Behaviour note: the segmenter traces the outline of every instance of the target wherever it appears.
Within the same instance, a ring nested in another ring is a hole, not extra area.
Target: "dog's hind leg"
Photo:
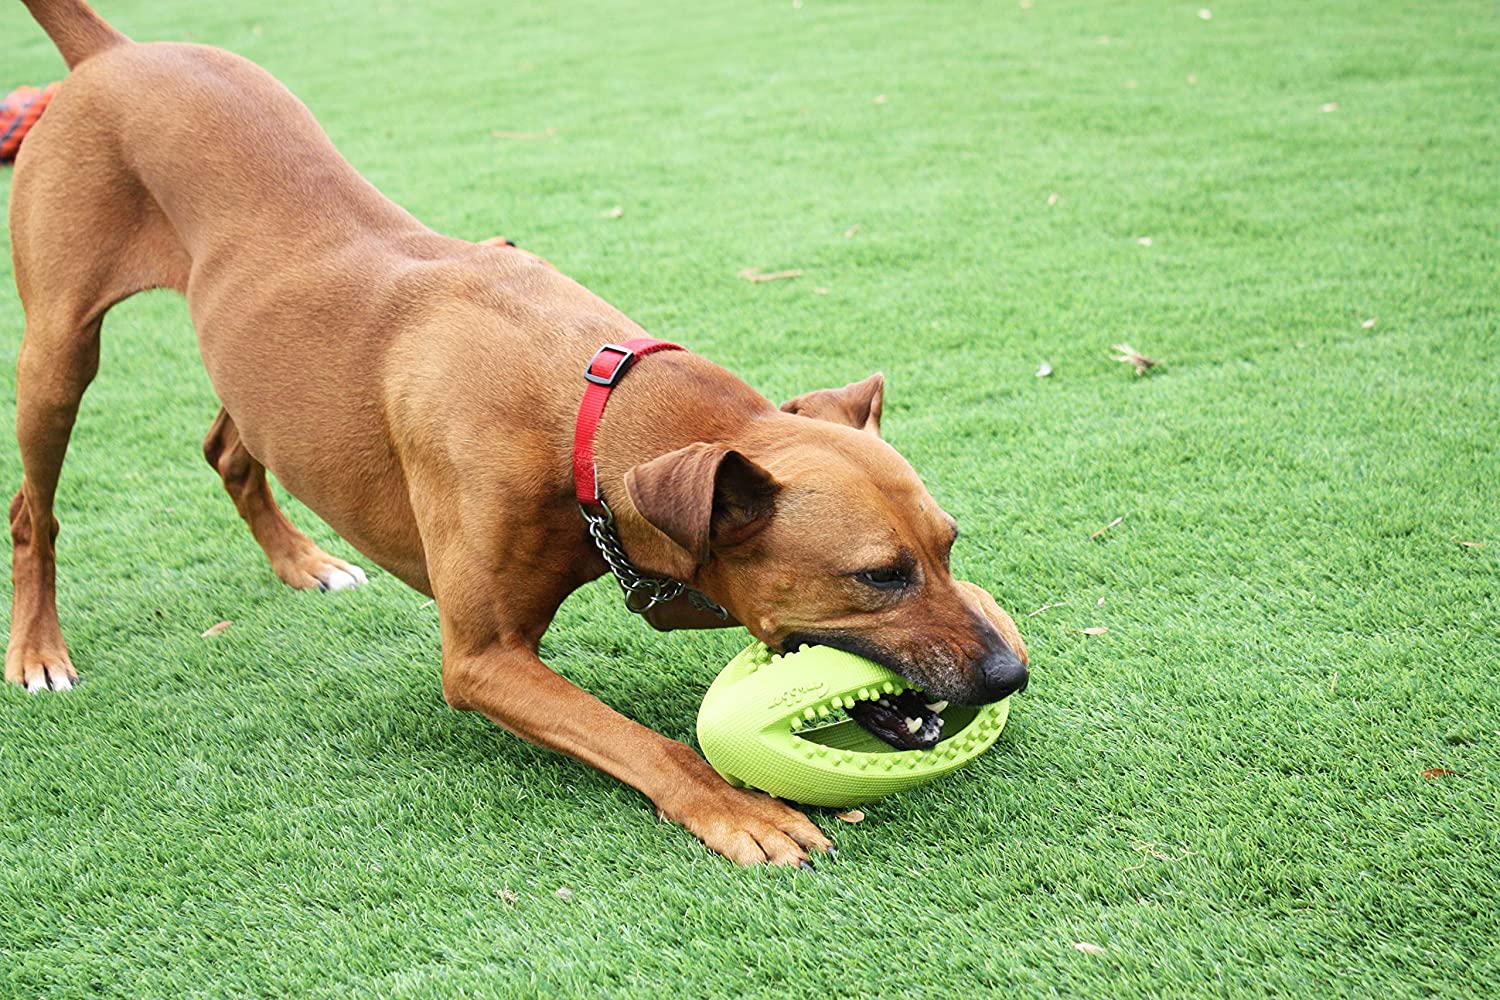
[[[24,685],[30,691],[71,689],[77,677],[60,629],[55,596],[55,543],[60,525],[53,514],[54,494],[81,397],[97,371],[100,317],[79,325],[56,315],[33,316],[29,309],[17,370],[17,432],[23,468],[22,485],[9,506],[13,545],[13,589],[11,627],[5,662],[5,681]]]
[[[80,402],[98,367],[102,318],[112,305],[142,289],[157,287],[185,288],[190,264],[186,251],[158,207],[123,164],[101,154],[110,143],[77,72],[70,76],[27,138],[13,173],[10,216],[15,279],[26,318],[17,364],[16,429],[24,476],[10,507],[14,586],[4,679],[33,691],[69,689],[77,679],[59,624],[55,592],[57,520],[52,513],[58,480]]]
[[[245,447],[232,417],[221,408],[205,439],[203,447],[205,457],[220,475],[225,489],[268,558],[276,575],[290,586],[301,589],[343,590],[368,582],[366,576],[360,568],[330,555],[320,549],[288,520],[276,504],[267,479],[265,467],[252,456]]]

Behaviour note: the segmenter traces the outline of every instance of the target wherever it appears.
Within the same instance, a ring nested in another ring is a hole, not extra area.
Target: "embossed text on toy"
[[[808,698],[819,698],[827,692],[829,686],[825,683],[820,683],[790,688],[783,692],[768,705],[769,710],[784,707],[792,707]]]

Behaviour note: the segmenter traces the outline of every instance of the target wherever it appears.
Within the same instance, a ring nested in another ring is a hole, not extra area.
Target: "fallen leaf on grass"
[[[847,229],[843,234],[846,239],[851,238],[859,232],[861,228],[861,224],[855,224]]]
[[[573,891],[569,888],[565,886],[559,888],[555,891],[555,895],[560,899],[566,901],[570,901],[573,897]]]
[[[1143,375],[1158,363],[1157,361],[1145,356],[1126,343],[1112,345],[1112,349],[1120,353],[1111,356],[1111,360],[1119,362],[1132,364],[1135,368],[1137,376]]]
[[[825,295],[829,294],[830,289],[826,287],[813,287],[813,293],[821,295]]]
[[[1483,548],[1483,543],[1475,541],[1463,540],[1456,540],[1456,544],[1462,547],[1473,548]]]
[[[1319,110],[1324,113],[1330,113],[1339,110],[1339,104],[1335,102],[1329,102],[1320,106]]]
[[[1154,244],[1152,238],[1148,236],[1142,236],[1137,239],[1138,244],[1144,247],[1150,247]]]
[[[1047,604],[1029,613],[1026,617],[1033,617],[1053,608],[1067,605],[1070,602],[1065,601]]]
[[[798,268],[775,272],[762,272],[757,268],[747,268],[739,272],[739,276],[749,281],[757,283],[796,278],[802,276],[804,272]]]
[[[1186,77],[1188,85],[1196,85],[1198,82],[1198,78],[1196,74],[1190,74]]]
[[[1378,321],[1378,317],[1372,317],[1365,320],[1361,323],[1362,328],[1367,329],[1373,328]]]
[[[1110,631],[1107,627],[1099,626],[1094,626],[1080,630],[1082,634],[1089,635],[1101,635],[1106,634]]]
[[[1110,522],[1090,535],[1090,540],[1096,540],[1105,533],[1122,522],[1124,515],[1121,515]]]
[[[1207,8],[1198,9],[1197,16],[1203,20],[1211,20],[1213,15],[1211,10]]]
[[[616,219],[623,217],[624,212],[622,206],[615,206],[604,212],[600,213],[600,217]]]
[[[1036,377],[1041,378],[1051,376],[1053,371],[1049,363],[1043,362],[1039,366],[1035,374]]]
[[[1439,767],[1437,768],[1429,768],[1422,771],[1420,776],[1426,779],[1432,779],[1444,777],[1466,777],[1463,773],[1454,771],[1444,768]]]
[[[882,94],[877,96],[873,99],[873,103],[877,105],[882,105],[887,103],[888,99],[887,95]]]
[[[206,638],[216,636],[222,633],[232,626],[233,622],[229,620],[223,620],[211,626],[202,633],[200,637]]]
[[[836,818],[844,822],[851,824],[855,824],[861,822],[865,819],[865,815],[860,809],[855,809],[836,814]]]
[[[1047,203],[1049,206],[1053,206],[1057,204],[1060,196],[1055,192],[1048,194]]]
[[[497,894],[502,901],[508,905],[514,905],[519,901],[519,897],[517,893],[507,888],[501,888]]]
[[[555,137],[556,133],[556,128],[549,128],[543,131],[537,132],[499,130],[492,130],[491,135],[496,138],[515,140],[537,140]]]
[[[1178,855],[1174,856],[1161,850],[1157,843],[1134,840],[1131,845],[1132,849],[1141,854],[1143,858],[1142,864],[1122,869],[1126,872],[1138,871],[1146,867],[1150,860],[1169,863],[1178,863],[1189,857],[1194,857],[1198,853],[1186,848],[1180,848]]]
[[[1075,942],[1071,945],[1078,951],[1089,955],[1101,955],[1105,952],[1101,946],[1087,942]]]

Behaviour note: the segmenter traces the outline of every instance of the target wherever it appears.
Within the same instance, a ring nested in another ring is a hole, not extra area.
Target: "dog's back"
[[[121,297],[146,287],[167,286],[186,292],[186,263],[204,275],[220,272],[216,257],[232,255],[239,269],[249,268],[267,280],[285,263],[287,242],[337,247],[371,232],[417,240],[435,235],[379,193],[343,159],[306,107],[271,75],[249,61],[219,48],[175,43],[133,43],[104,23],[81,0],[33,0],[29,5],[73,69],[28,139],[16,168],[16,200],[24,210],[11,217],[20,256],[32,256],[33,240],[82,228],[120,233],[121,275],[103,283]]]

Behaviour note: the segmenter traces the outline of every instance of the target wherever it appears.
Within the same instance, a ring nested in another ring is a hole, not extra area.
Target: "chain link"
[[[627,610],[643,615],[659,604],[670,602],[686,593],[694,607],[710,612],[725,620],[729,617],[726,610],[699,592],[688,588],[680,581],[643,574],[631,563],[621,544],[612,511],[601,498],[599,502],[602,514],[580,504],[580,509],[588,525],[588,531],[606,564],[614,575],[625,596]]]

